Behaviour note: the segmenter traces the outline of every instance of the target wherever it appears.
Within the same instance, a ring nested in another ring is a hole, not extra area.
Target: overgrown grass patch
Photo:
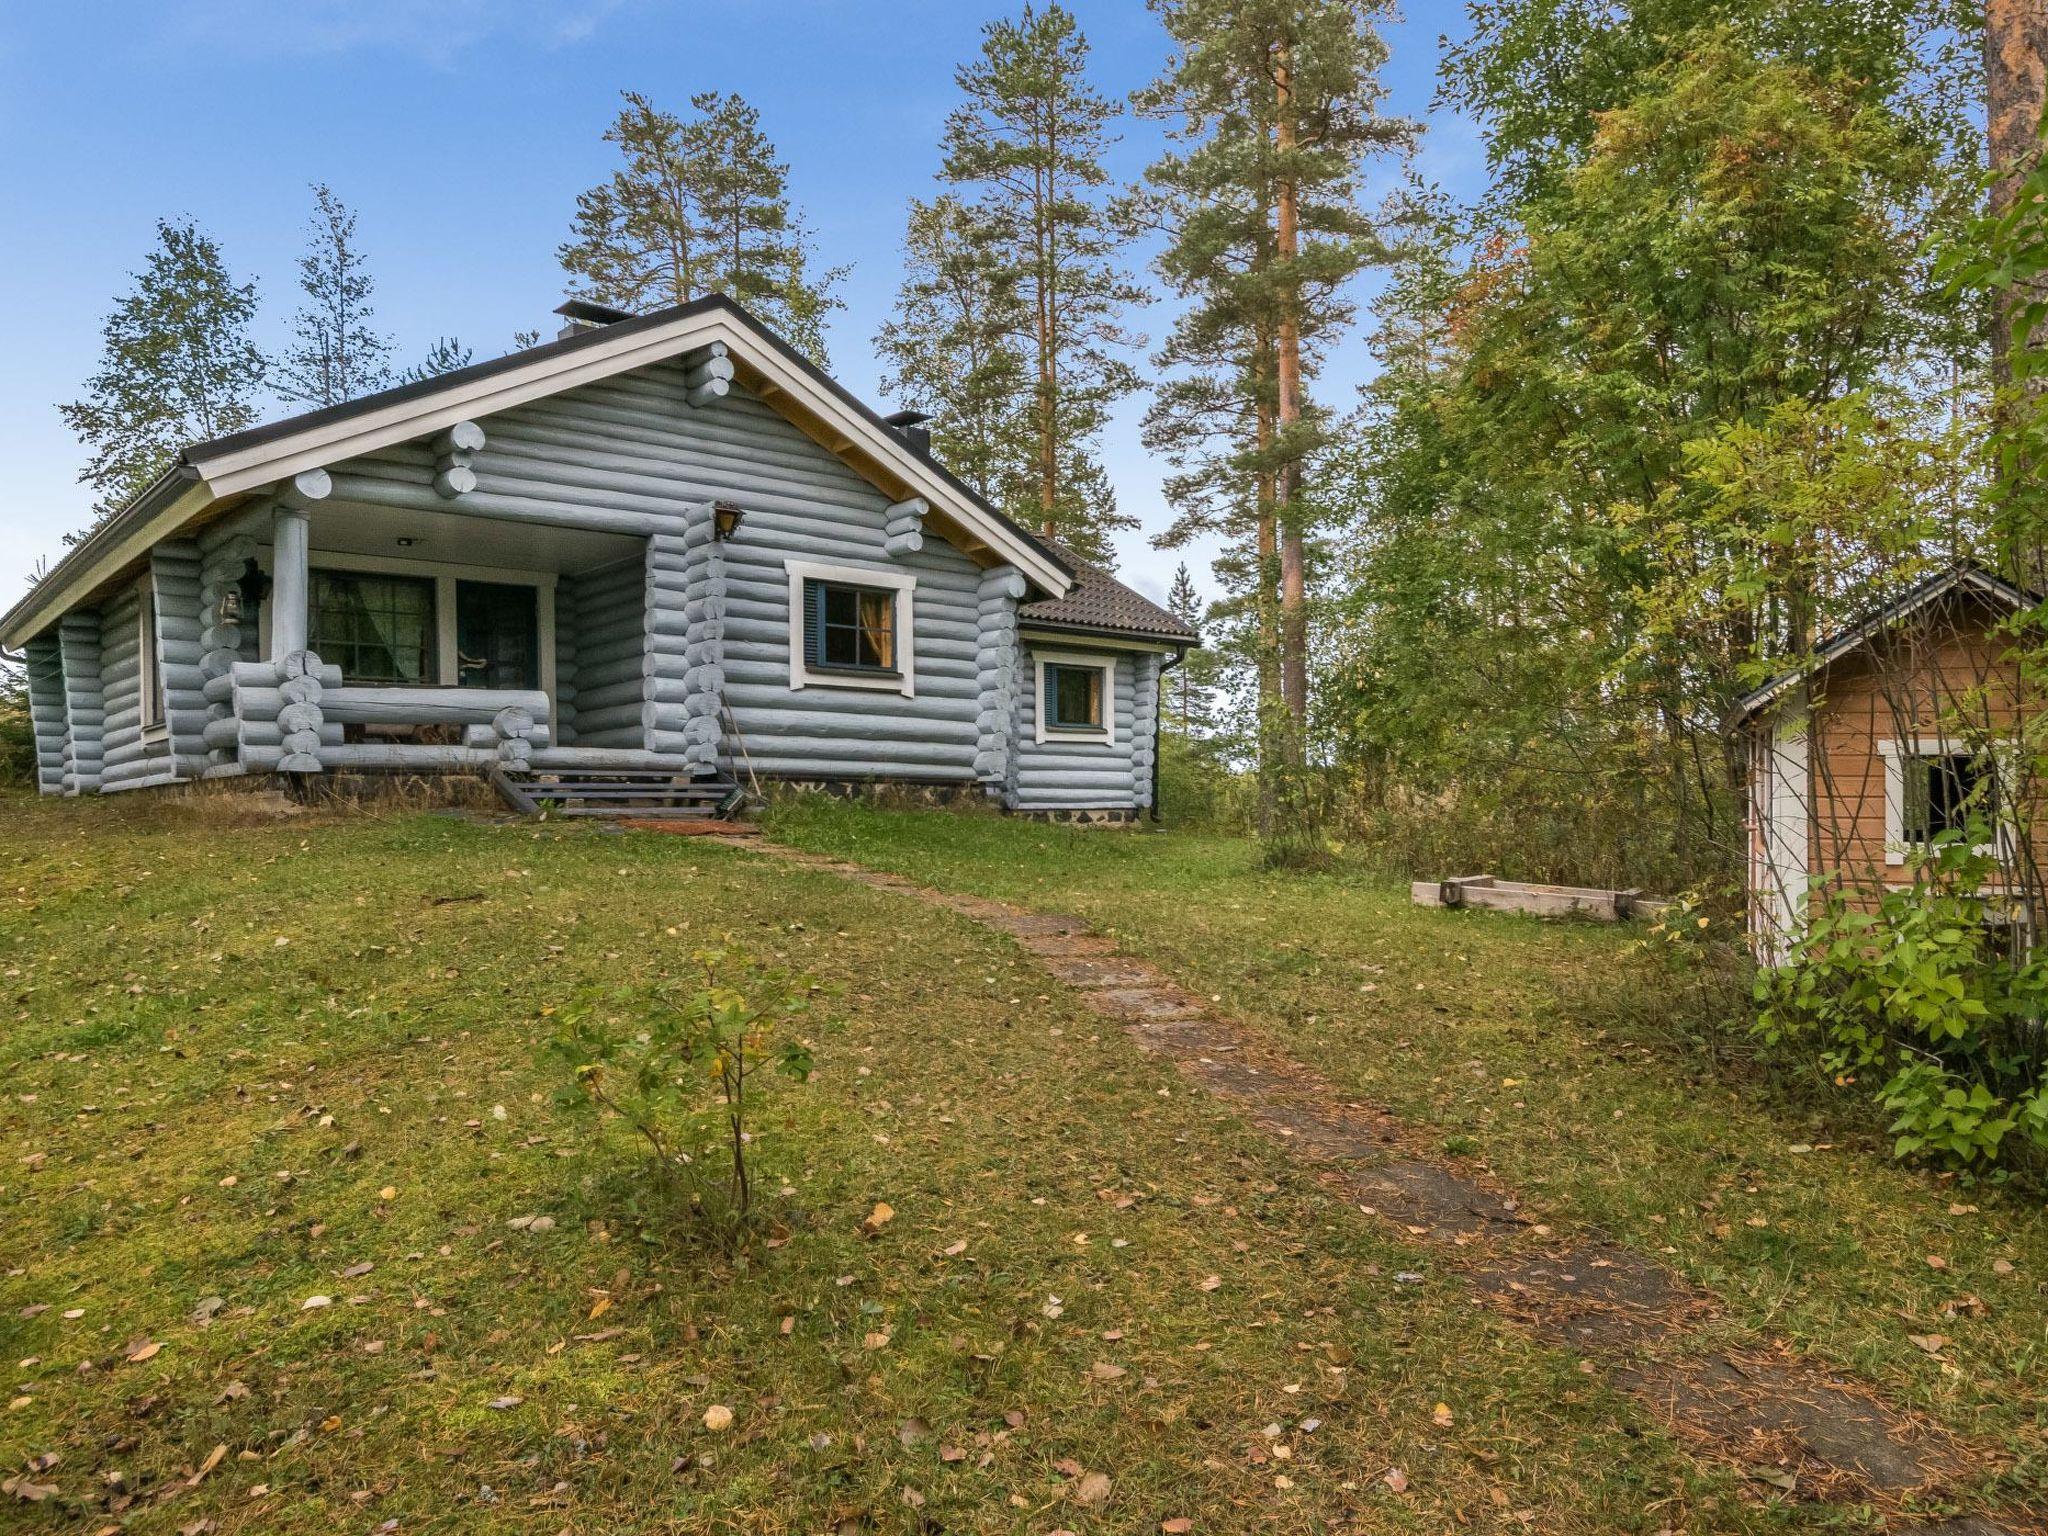
[[[406,816],[244,824],[163,805],[6,804],[5,1029],[0,1031],[0,1354],[10,1369],[0,1460],[49,1496],[6,1504],[9,1528],[251,1531],[870,1530],[1151,1531],[1182,1515],[1203,1531],[1486,1528],[1599,1531],[1824,1529],[1838,1517],[1758,1500],[1758,1491],[1649,1432],[1639,1409],[1473,1303],[1432,1252],[1364,1217],[1045,978],[1007,940],[900,897],[683,839]],[[845,985],[836,1023],[817,1031],[814,1082],[763,1101],[757,1171],[768,1232],[747,1247],[703,1242],[651,1203],[628,1135],[558,1109],[559,1073],[537,1049],[569,999],[633,996],[718,934]],[[860,1231],[876,1200],[898,1213],[872,1238]]]

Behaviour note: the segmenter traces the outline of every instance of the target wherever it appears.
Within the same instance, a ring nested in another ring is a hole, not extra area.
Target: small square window
[[[1995,779],[1986,756],[1959,751],[1907,756],[1903,762],[1905,794],[1901,832],[1907,843],[1926,843],[1943,832],[1964,833],[1972,817],[1988,821],[1994,814]]]
[[[1105,669],[1098,666],[1049,663],[1044,668],[1044,708],[1048,727],[1057,730],[1101,731],[1105,725]]]
[[[897,672],[896,594],[892,589],[867,587],[815,579],[804,580],[806,661],[810,667],[835,670],[892,673]]]

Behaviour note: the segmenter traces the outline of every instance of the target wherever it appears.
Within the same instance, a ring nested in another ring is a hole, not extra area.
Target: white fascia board
[[[76,570],[55,572],[44,581],[51,586],[49,592],[36,591],[34,611],[0,634],[0,645],[17,650],[35,635],[50,627],[83,597],[121,569],[145,557],[156,544],[169,537],[218,498],[203,480],[194,482],[166,508],[131,531],[116,544]]]

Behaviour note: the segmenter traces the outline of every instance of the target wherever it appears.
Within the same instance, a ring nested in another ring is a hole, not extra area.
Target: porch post
[[[274,509],[270,657],[277,664],[306,647],[308,633],[310,504],[329,495],[332,480],[323,469],[299,473],[279,486]]]

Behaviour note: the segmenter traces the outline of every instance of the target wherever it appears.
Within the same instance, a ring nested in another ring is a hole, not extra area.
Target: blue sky
[[[11,604],[37,560],[58,557],[63,533],[86,522],[90,497],[74,480],[83,456],[53,407],[78,395],[97,358],[100,320],[147,252],[156,217],[192,215],[220,241],[234,273],[260,283],[262,342],[278,341],[296,300],[294,259],[303,247],[312,181],[325,181],[355,210],[378,285],[377,317],[409,362],[445,333],[493,356],[522,328],[552,332],[563,281],[554,257],[580,191],[608,173],[610,149],[599,138],[628,87],[681,110],[694,90],[738,91],[759,107],[827,263],[853,266],[829,336],[835,373],[854,391],[885,406],[869,341],[894,298],[905,201],[931,192],[942,120],[957,98],[952,71],[975,51],[981,25],[1017,6],[953,0],[172,0],[70,4],[0,0],[0,454],[10,466],[0,562],[0,608]],[[1458,195],[1473,192],[1485,167],[1471,126],[1430,109],[1441,33],[1463,28],[1462,5],[1414,1],[1388,32],[1393,110],[1429,119],[1421,169]],[[1112,424],[1104,455],[1121,502],[1145,527],[1119,541],[1124,576],[1157,597],[1181,556],[1151,550],[1147,536],[1168,521],[1157,467],[1138,446],[1135,401]],[[1141,0],[1069,0],[1093,46],[1097,86],[1118,99],[1156,74],[1165,39]],[[1345,404],[1370,364],[1357,343],[1335,356],[1321,390]],[[1159,145],[1155,125],[1129,122],[1113,170],[1134,178]],[[1156,305],[1138,323],[1156,339],[1172,312]],[[1206,590],[1206,556],[1196,550],[1189,562]]]

